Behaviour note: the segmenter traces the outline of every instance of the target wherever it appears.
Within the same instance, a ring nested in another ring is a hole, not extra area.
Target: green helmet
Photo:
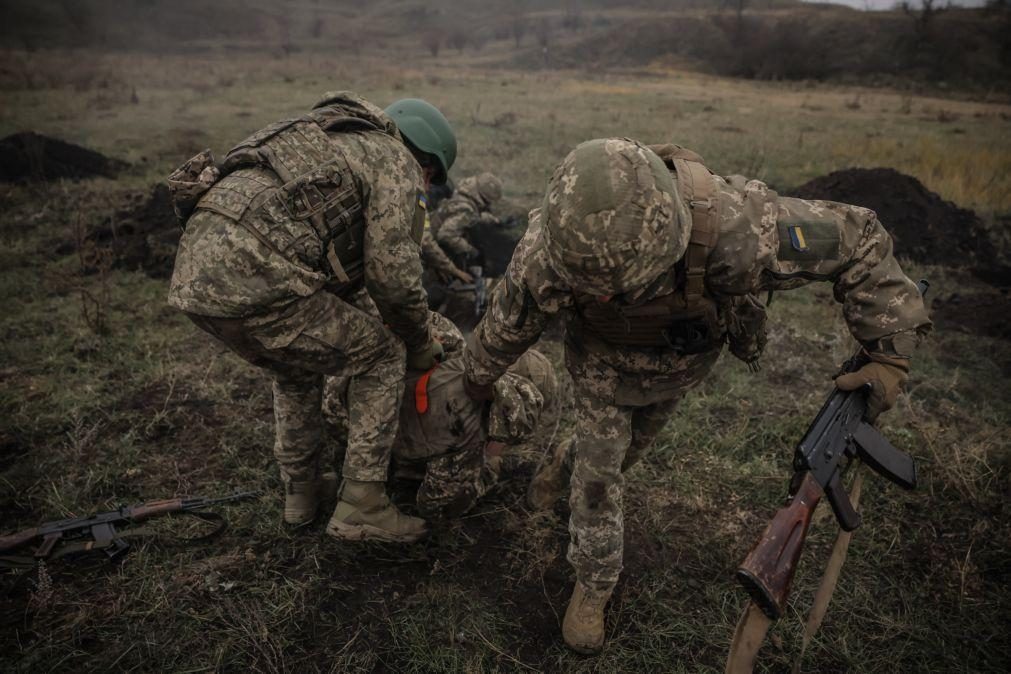
[[[656,279],[679,260],[686,250],[690,236],[691,220],[670,172],[658,156],[637,141],[613,138],[587,141],[576,147],[556,169],[549,183],[542,209],[546,250],[551,267],[573,290],[596,295],[617,295],[640,288]]]
[[[400,99],[385,109],[386,114],[395,122],[402,136],[412,145],[421,151],[435,156],[438,161],[440,170],[433,181],[438,184],[445,184],[449,170],[455,161],[457,150],[457,143],[455,135],[449,123],[441,112],[431,104],[421,99]]]

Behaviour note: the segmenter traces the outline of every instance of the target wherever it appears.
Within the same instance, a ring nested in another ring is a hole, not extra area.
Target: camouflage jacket
[[[718,195],[716,217],[719,236],[706,261],[705,290],[714,298],[741,297],[757,292],[795,288],[813,281],[832,281],[836,299],[842,303],[844,317],[853,336],[868,349],[908,355],[931,325],[921,298],[914,284],[905,276],[892,253],[892,240],[871,210],[839,203],[780,197],[760,181],[715,177]],[[575,295],[549,266],[540,231],[540,208],[531,212],[529,229],[514,253],[505,278],[493,292],[488,309],[466,354],[468,378],[481,385],[495,381],[515,359],[537,340],[550,317],[563,311],[568,315],[567,344],[571,353],[588,352],[619,372],[650,377],[676,370],[677,355],[673,350],[619,348],[584,338],[578,315],[574,313]],[[668,282],[652,284],[644,294],[616,297],[612,301],[637,304],[679,289],[672,272]]]
[[[468,233],[473,224],[481,218],[495,218],[489,211],[489,206],[480,194],[474,177],[469,177],[461,181],[453,195],[441,203],[438,209],[434,229],[436,240],[452,254],[464,257],[476,257],[480,252],[469,242]]]
[[[285,310],[292,302],[333,286],[335,278],[318,233],[303,220],[293,218],[270,199],[249,198],[250,194],[276,193],[282,182],[278,175],[265,165],[242,166],[214,184],[203,197],[188,220],[179,246],[168,298],[170,304],[186,312],[215,317],[243,317]],[[424,186],[420,167],[403,143],[394,124],[380,109],[349,92],[330,93],[314,109],[347,119],[363,120],[368,124],[325,134],[330,146],[321,149],[319,139],[305,139],[306,149],[345,159],[364,221],[363,268],[364,286],[386,322],[411,350],[422,349],[428,342],[427,298],[421,284],[420,235],[424,212],[419,197]],[[265,244],[261,234],[267,228],[270,239],[292,241],[290,248],[283,251]],[[288,147],[296,154],[300,153],[299,139],[293,133]]]
[[[455,264],[449,258],[433,237],[430,230],[427,227],[423,234],[421,243],[422,259],[425,266],[446,278],[452,278],[459,271]]]

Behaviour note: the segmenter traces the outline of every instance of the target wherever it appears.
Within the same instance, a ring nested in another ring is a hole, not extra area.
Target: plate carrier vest
[[[371,122],[325,106],[303,116],[277,122],[257,132],[230,150],[221,164],[221,177],[196,205],[196,209],[215,212],[241,225],[262,244],[288,260],[331,276],[326,289],[343,296],[360,287],[364,280],[364,246],[365,222],[362,195],[342,149],[327,135],[338,132],[384,131]],[[270,169],[283,183],[277,187],[243,174],[250,168]],[[279,219],[304,224],[305,232],[297,233],[298,227],[274,225]],[[240,193],[244,207],[236,209],[235,193]],[[245,217],[261,211],[264,217]]]
[[[707,259],[718,238],[716,211],[716,184],[711,173],[702,163],[702,158],[694,152],[674,145],[662,147],[661,157],[667,166],[675,171],[679,195],[688,203],[692,219],[690,240],[684,258],[670,271],[677,279],[676,291],[634,306],[624,306],[614,301],[603,303],[588,295],[577,295],[577,309],[587,329],[608,343],[622,346],[672,349],[681,354],[700,353],[720,346],[725,338],[726,328],[715,301],[706,291],[704,280]],[[668,280],[666,275],[657,280],[658,285]]]

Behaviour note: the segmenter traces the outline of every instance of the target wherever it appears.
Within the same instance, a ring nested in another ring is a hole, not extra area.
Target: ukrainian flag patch
[[[799,252],[807,252],[809,249],[802,228],[798,225],[792,225],[788,227],[788,231],[791,243],[793,249]]]

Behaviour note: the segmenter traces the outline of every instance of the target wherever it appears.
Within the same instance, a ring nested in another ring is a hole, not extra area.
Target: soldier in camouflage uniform
[[[477,175],[461,180],[454,194],[441,203],[434,218],[435,238],[457,262],[465,266],[469,263],[476,263],[480,258],[480,252],[471,243],[468,236],[470,230],[478,221],[496,225],[499,221],[490,211],[491,206],[502,198],[502,181],[488,171]]]
[[[494,292],[487,312],[466,354],[468,393],[479,399],[488,395],[488,386],[537,339],[552,315],[566,315],[566,365],[574,380],[576,428],[572,449],[570,543],[568,556],[578,579],[562,626],[565,642],[582,653],[598,652],[604,640],[604,609],[622,568],[624,471],[647,450],[680,398],[709,372],[726,341],[734,354],[753,364],[764,342],[764,310],[755,293],[799,287],[813,280],[831,281],[850,330],[870,355],[870,364],[836,381],[846,391],[870,384],[869,407],[871,417],[891,406],[907,377],[910,355],[930,325],[920,294],[892,256],[892,240],[871,210],[843,204],[780,197],[760,181],[713,176],[695,153],[673,145],[647,147],[629,139],[601,139],[580,144],[553,172],[542,207],[531,213],[529,231],[516,250],[503,283]],[[550,482],[553,477],[538,474],[534,481]],[[542,474],[565,462],[551,461]]]
[[[430,180],[444,181],[456,154],[455,136],[442,114],[426,102],[408,98],[382,110],[349,91],[328,94],[307,115],[270,125],[233,148],[218,168],[207,152],[197,156],[169,178],[181,216],[186,218],[169,293],[169,303],[250,362],[267,370],[272,376],[276,433],[275,450],[285,488],[284,521],[296,524],[311,521],[322,498],[336,487],[332,477],[322,474],[320,459],[324,375],[349,376],[349,434],[341,497],[326,532],[340,539],[416,540],[425,533],[425,521],[399,513],[386,496],[385,486],[405,368],[426,370],[436,363],[442,348],[430,335],[426,294],[421,285],[420,242],[425,213],[422,198]]]
[[[397,437],[392,447],[398,474],[416,476],[421,480],[416,502],[420,512],[426,518],[446,519],[465,514],[498,479],[502,451],[508,447],[529,443],[542,447],[550,456],[557,433],[561,404],[560,389],[552,365],[545,356],[532,349],[523,355],[494,385],[494,396],[490,407],[469,397],[464,388],[463,334],[447,319],[434,311],[431,315],[433,335],[444,345],[445,358],[437,367],[427,372],[408,372],[400,410]],[[326,384],[324,407],[328,420],[340,427],[345,423],[346,378],[329,377]]]

